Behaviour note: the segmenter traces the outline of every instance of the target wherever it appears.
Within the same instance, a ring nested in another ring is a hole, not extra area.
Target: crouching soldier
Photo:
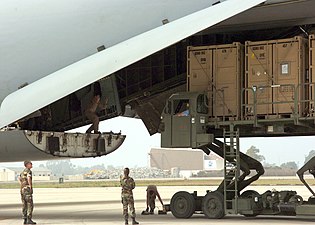
[[[156,197],[158,197],[159,200],[163,208],[164,208],[164,205],[159,193],[156,186],[154,185],[149,185],[146,190],[147,191],[146,202],[147,205],[146,212],[149,212],[150,214],[154,214],[155,204]],[[150,212],[149,210],[150,207]]]

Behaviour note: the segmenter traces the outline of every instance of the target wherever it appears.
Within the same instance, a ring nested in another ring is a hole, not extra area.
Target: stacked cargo
[[[254,102],[256,102],[256,115],[289,115],[293,113],[295,108],[295,98],[298,98],[298,111],[301,113],[306,110],[307,106],[304,102],[307,98],[307,91],[304,84],[308,82],[306,61],[307,57],[307,41],[303,38],[298,36],[290,39],[288,39],[254,42],[246,42],[245,46],[246,56],[245,64],[246,72],[245,84],[246,92],[245,102],[247,106],[246,115],[254,114]]]
[[[270,114],[282,117],[289,117],[294,113],[298,113],[301,117],[309,114],[310,108],[314,109],[315,90],[315,36],[313,35],[309,38],[310,53],[308,54],[308,45],[307,40],[299,36],[292,38],[286,39],[252,42],[249,41],[245,43],[245,51],[242,44],[238,43],[223,45],[204,46],[196,47],[188,47],[187,78],[187,90],[190,92],[207,92],[209,99],[209,112],[210,117],[234,119],[245,119],[251,118],[253,115],[257,115],[261,118],[269,118]],[[308,68],[310,66],[310,76],[308,76]],[[241,112],[245,113],[243,118],[241,118]],[[313,81],[314,84],[308,84]],[[308,58],[310,62],[308,66]]]
[[[187,89],[191,92],[208,92],[210,116],[223,118],[238,119],[240,118],[241,92],[241,84],[243,79],[244,69],[243,65],[244,63],[244,47],[239,43],[232,43],[234,44],[193,47],[188,47]]]

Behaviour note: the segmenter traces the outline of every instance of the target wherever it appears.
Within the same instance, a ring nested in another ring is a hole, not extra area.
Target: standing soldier
[[[129,204],[130,214],[131,212],[132,223],[133,225],[138,224],[139,224],[135,219],[136,215],[135,212],[133,195],[133,191],[132,191],[135,187],[135,183],[133,179],[134,178],[129,177],[129,168],[125,168],[124,171],[124,175],[121,175],[120,178],[120,182],[122,189],[122,195],[121,193],[122,199],[123,209],[123,213],[125,220],[125,225],[128,225],[128,206]]]
[[[21,198],[23,206],[22,210],[24,222],[24,224],[37,224],[32,220],[33,204],[33,200],[32,193],[33,195],[32,176],[32,172],[31,170],[32,166],[32,162],[30,161],[25,161],[24,164],[25,168],[21,173],[18,179],[21,187],[20,191],[21,195]]]

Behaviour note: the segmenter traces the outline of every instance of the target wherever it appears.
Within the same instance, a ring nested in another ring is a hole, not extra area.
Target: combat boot
[[[28,219],[26,224],[35,224],[37,223],[31,220],[33,219]]]
[[[128,219],[125,219],[125,225],[128,225]]]
[[[24,222],[24,224],[27,224],[27,219],[25,217]]]
[[[132,225],[133,225],[139,224],[140,223],[136,221],[134,216],[133,218],[132,216]]]

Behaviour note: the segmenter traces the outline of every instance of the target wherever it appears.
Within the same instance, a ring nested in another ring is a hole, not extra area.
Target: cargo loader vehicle
[[[302,182],[310,191],[312,195],[308,200],[304,200],[296,191],[284,191],[268,190],[262,194],[247,187],[265,173],[262,163],[239,151],[240,137],[272,137],[310,135],[315,135],[315,126],[314,107],[315,79],[313,69],[314,37],[312,34],[308,40],[299,36],[287,39],[272,40],[255,42],[246,41],[245,45],[238,43],[223,45],[188,47],[187,54],[187,91],[173,94],[167,101],[161,116],[160,130],[162,147],[173,148],[191,148],[203,150],[207,154],[214,153],[224,158],[224,179],[215,191],[209,191],[200,197],[197,192],[191,193],[180,191],[174,194],[170,203],[166,208],[177,218],[189,218],[195,213],[202,213],[208,218],[222,218],[228,214],[238,214],[250,217],[261,215],[306,216],[315,216],[315,199],[313,191],[303,178],[303,173],[307,171],[315,175],[315,157],[306,163],[297,173]]]

